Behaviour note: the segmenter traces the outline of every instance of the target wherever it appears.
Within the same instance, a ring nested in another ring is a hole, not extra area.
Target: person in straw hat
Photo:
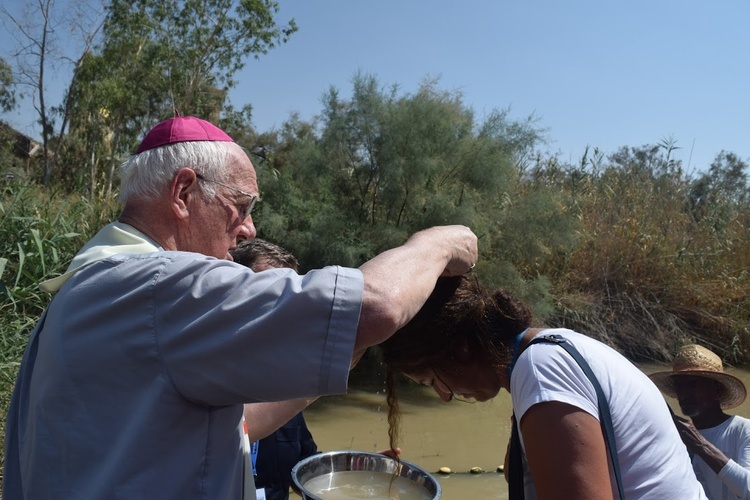
[[[746,388],[741,380],[724,372],[721,358],[711,351],[699,345],[692,344],[682,347],[674,359],[672,371],[657,372],[649,376],[663,393],[678,400],[682,413],[693,421],[674,416],[675,423],[684,442],[692,456],[693,467],[710,500],[727,499],[750,499],[750,420],[742,417],[729,415],[723,411],[739,406],[746,399]]]

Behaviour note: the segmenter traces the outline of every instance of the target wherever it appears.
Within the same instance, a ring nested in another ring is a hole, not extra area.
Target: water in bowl
[[[304,488],[311,493],[325,500],[381,499],[400,500],[431,500],[432,496],[427,492],[425,488],[402,476],[398,476],[394,478],[392,474],[384,472],[362,471],[340,471],[319,476],[311,479],[304,484]]]

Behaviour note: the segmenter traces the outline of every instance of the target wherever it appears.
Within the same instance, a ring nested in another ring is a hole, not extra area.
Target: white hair
[[[189,167],[209,179],[220,181],[226,181],[229,159],[244,155],[242,148],[234,142],[210,141],[191,141],[171,144],[148,150],[132,156],[120,166],[121,182],[119,201],[124,206],[131,197],[150,199],[155,199],[164,195],[164,191],[180,168]],[[206,182],[202,189],[206,196],[215,196],[214,185]]]

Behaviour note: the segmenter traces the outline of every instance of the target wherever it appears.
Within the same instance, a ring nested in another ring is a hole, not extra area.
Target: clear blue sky
[[[237,104],[252,103],[255,125],[261,130],[280,125],[290,112],[298,110],[304,119],[321,111],[320,96],[331,84],[350,96],[352,74],[359,70],[376,75],[383,84],[399,83],[405,92],[413,92],[425,76],[440,76],[440,88],[462,91],[466,102],[480,118],[493,109],[511,108],[511,117],[521,119],[533,113],[548,130],[550,149],[573,161],[579,158],[587,144],[611,153],[623,145],[640,146],[673,137],[682,148],[677,156],[694,167],[706,168],[722,148],[750,160],[750,4],[747,0],[710,2],[689,0],[674,1],[444,0],[317,1],[282,0],[281,18],[294,17],[301,29],[289,41],[260,60],[249,62],[230,98]]]
[[[641,146],[672,137],[682,149],[676,155],[693,169],[705,169],[721,150],[731,151],[750,162],[750,1],[640,0],[617,1],[499,0],[280,0],[279,20],[296,19],[300,29],[289,42],[248,63],[229,96],[236,108],[249,102],[254,107],[253,124],[261,131],[280,126],[294,111],[307,120],[322,111],[320,97],[332,84],[346,97],[350,96],[352,76],[358,71],[376,76],[383,85],[399,84],[403,92],[413,93],[424,78],[438,76],[441,89],[460,91],[479,119],[494,109],[510,108],[510,118],[522,119],[534,113],[540,127],[548,128],[549,150],[560,153],[563,160],[576,162],[587,145],[612,153],[621,146]],[[22,113],[4,117],[23,125]],[[0,33],[0,53],[7,35]]]

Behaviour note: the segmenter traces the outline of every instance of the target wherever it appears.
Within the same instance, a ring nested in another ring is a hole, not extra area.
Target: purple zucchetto
[[[234,142],[232,138],[222,130],[209,122],[192,116],[177,116],[161,122],[152,128],[146,135],[136,151],[137,154],[147,150],[170,144],[181,142],[198,141]]]

